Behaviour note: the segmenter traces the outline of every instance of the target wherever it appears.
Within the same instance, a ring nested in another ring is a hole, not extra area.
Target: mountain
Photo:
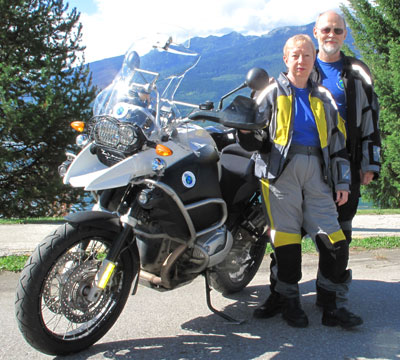
[[[124,54],[119,56],[105,59],[89,63],[89,66],[92,73],[93,84],[97,86],[99,89],[103,89],[109,84],[110,84],[120,69],[124,58]]]
[[[248,70],[254,67],[264,68],[270,75],[276,77],[280,72],[286,70],[282,59],[283,53],[283,47],[287,39],[296,34],[302,33],[310,35],[317,47],[317,42],[313,36],[313,23],[301,26],[289,26],[277,28],[262,36],[245,36],[236,32],[233,32],[223,36],[209,36],[205,38],[196,37],[191,39],[191,48],[200,53],[202,57],[198,65],[187,74],[176,95],[176,99],[189,102],[200,103],[209,100],[217,102],[221,96],[243,83]],[[124,55],[89,63],[93,76],[93,82],[100,90],[110,83],[121,67]],[[353,39],[349,33],[345,42],[352,48]]]

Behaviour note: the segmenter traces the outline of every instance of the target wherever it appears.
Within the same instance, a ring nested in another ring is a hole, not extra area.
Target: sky
[[[217,35],[218,36],[234,31],[240,32],[244,35],[262,35],[277,27],[309,24],[314,21],[321,12],[332,9],[339,10],[340,3],[347,3],[343,0],[208,0],[67,0],[63,3],[69,3],[69,10],[75,7],[81,13],[80,20],[83,26],[82,45],[86,45],[85,56],[86,63],[124,54],[134,40],[155,29],[159,31],[167,27],[173,27],[183,31],[186,37]]]

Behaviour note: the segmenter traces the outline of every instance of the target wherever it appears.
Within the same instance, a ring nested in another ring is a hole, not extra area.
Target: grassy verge
[[[387,248],[387,249],[400,247],[400,237],[371,237],[367,238],[354,238],[351,244],[351,248],[369,250],[374,249]],[[0,257],[0,271],[12,271],[16,272],[21,271],[29,255],[11,255],[13,256]],[[52,223],[62,222],[64,218],[25,218],[23,219],[0,219],[0,224],[29,224]],[[379,215],[392,214],[400,214],[400,209],[365,209],[356,211],[358,215],[371,214]],[[315,253],[316,251],[314,244],[310,238],[303,239],[302,248],[302,253]],[[273,252],[269,244],[266,252],[268,253]]]
[[[374,208],[370,209],[358,209],[357,211],[357,215],[393,215],[400,214],[400,209],[385,209]]]
[[[351,244],[352,249],[368,250],[379,249],[383,248],[388,249],[400,248],[400,237],[371,237],[367,238],[354,238]],[[29,257],[29,255],[10,255],[12,256],[0,257],[0,271],[7,271],[18,272],[22,270],[26,261]],[[302,243],[302,253],[316,253],[316,250],[313,241],[309,238],[305,238]],[[270,244],[269,243],[266,252],[271,254],[272,250]]]
[[[10,256],[0,257],[0,272],[3,271],[7,271],[18,272],[22,270],[26,262],[29,257],[29,255],[12,255]]]
[[[40,218],[22,218],[0,219],[0,225],[9,224],[45,224],[58,223],[64,221],[62,217],[42,217]]]

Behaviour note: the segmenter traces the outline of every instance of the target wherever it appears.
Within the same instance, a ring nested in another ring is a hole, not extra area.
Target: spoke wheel
[[[225,259],[207,273],[208,278],[211,285],[214,289],[222,293],[227,294],[238,292],[245,288],[254,277],[259,268],[264,257],[268,239],[266,235],[256,238],[249,233],[244,228],[239,228],[234,235],[234,243],[232,249]]]
[[[21,331],[28,342],[34,347],[47,354],[62,355],[83,350],[101,338],[111,327],[116,321],[126,302],[134,275],[132,259],[129,251],[124,251],[116,263],[116,267],[112,276],[106,287],[95,301],[90,301],[88,297],[93,281],[102,261],[105,257],[116,234],[93,228],[89,226],[77,228],[67,224],[60,227],[55,234],[48,236],[38,247],[28,261],[21,275],[17,290],[16,301],[16,310],[17,320]]]

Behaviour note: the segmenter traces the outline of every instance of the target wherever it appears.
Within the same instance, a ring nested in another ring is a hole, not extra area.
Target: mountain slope
[[[198,103],[210,100],[217,102],[221,96],[242,83],[248,70],[254,67],[264,68],[270,75],[276,77],[280,72],[285,70],[282,55],[283,46],[288,38],[296,34],[303,33],[310,35],[317,46],[317,43],[312,34],[314,23],[301,26],[290,26],[278,28],[262,36],[245,36],[235,32],[220,37],[214,36],[209,36],[205,38],[196,37],[191,39],[191,48],[200,53],[202,57],[197,67],[189,72],[182,83],[177,93],[176,98],[183,101]],[[111,82],[121,66],[124,56],[109,58],[88,64],[93,74],[93,83],[101,89]],[[352,47],[352,38],[350,33],[345,42]]]

